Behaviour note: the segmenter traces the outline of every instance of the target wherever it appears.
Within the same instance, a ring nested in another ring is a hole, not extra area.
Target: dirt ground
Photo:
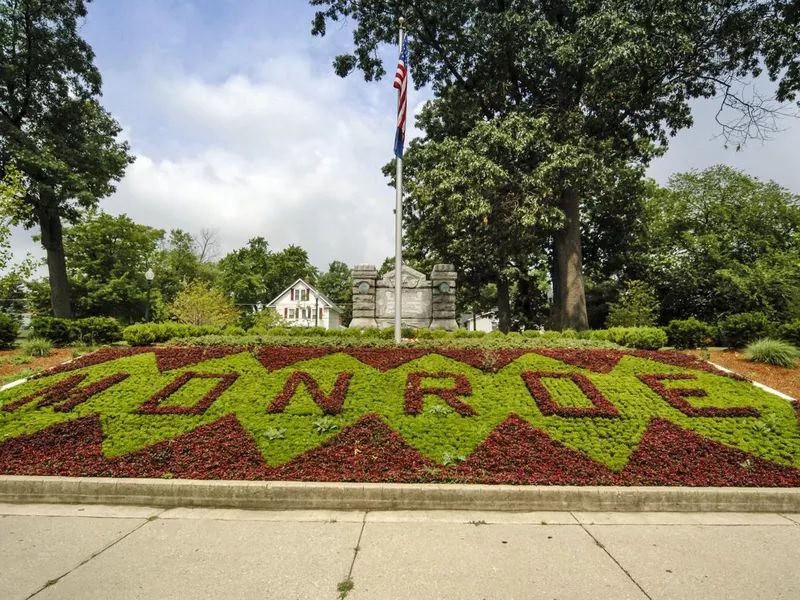
[[[72,358],[72,349],[68,348],[54,348],[49,357],[33,358],[32,361],[25,364],[16,364],[12,362],[14,358],[23,356],[18,350],[10,350],[0,351],[0,377],[7,382],[13,381],[13,374],[23,372],[27,372],[32,369],[38,372],[42,370],[56,366]]]
[[[710,357],[700,350],[690,352],[720,366],[724,367],[748,378],[789,395],[796,399],[800,399],[800,367],[789,369],[752,362],[746,359],[743,353],[732,350],[722,349],[709,349]]]

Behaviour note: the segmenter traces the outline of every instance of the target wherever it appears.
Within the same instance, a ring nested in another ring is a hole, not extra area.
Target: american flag
[[[407,76],[408,54],[407,36],[403,36],[402,48],[398,64],[394,82],[394,87],[400,91],[399,95],[398,108],[397,128],[395,142],[395,153],[396,157],[402,159],[405,138],[407,107],[407,86],[408,80]]]

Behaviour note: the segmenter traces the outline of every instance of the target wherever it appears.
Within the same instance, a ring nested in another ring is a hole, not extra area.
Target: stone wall
[[[405,327],[439,329],[451,331],[458,327],[455,317],[456,274],[453,265],[434,265],[430,280],[422,273],[404,265],[402,269],[402,324]],[[362,264],[355,267],[352,272],[353,286],[353,318],[349,327],[361,329],[371,327],[385,328],[394,326],[395,310],[395,271],[389,272],[379,279],[375,265]]]

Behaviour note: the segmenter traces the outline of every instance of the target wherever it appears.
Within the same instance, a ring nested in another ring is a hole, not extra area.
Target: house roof
[[[299,283],[305,286],[326,305],[331,309],[341,314],[343,313],[343,310],[339,307],[328,297],[306,282],[301,278],[299,278],[279,294],[265,306],[269,307],[273,306],[293,288],[297,286]]]

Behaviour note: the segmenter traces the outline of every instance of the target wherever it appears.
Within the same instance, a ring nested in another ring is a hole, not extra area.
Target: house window
[[[303,301],[308,301],[308,289],[301,289],[300,292],[300,300]]]
[[[290,320],[294,320],[296,318],[295,314],[296,315],[295,309],[292,308],[288,310],[288,317]]]

